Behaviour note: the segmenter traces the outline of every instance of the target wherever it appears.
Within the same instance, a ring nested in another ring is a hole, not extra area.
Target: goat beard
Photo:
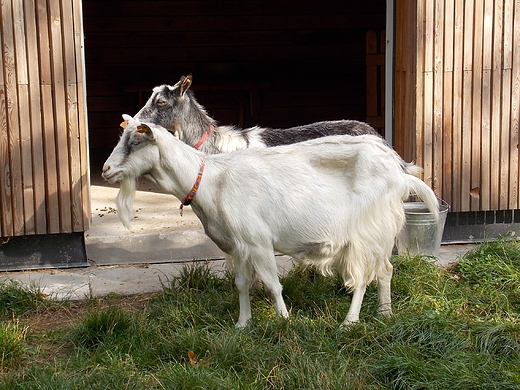
[[[116,198],[115,202],[119,217],[124,227],[129,230],[131,229],[130,222],[133,217],[133,205],[135,196],[136,186],[136,180],[130,178],[120,181],[120,190]]]

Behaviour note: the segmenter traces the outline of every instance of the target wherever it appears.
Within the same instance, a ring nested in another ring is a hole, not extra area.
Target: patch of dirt
[[[141,310],[147,307],[150,300],[157,293],[142,294],[127,296],[111,295],[101,298],[97,298],[79,301],[71,301],[64,304],[58,303],[42,310],[41,312],[33,313],[20,319],[20,323],[28,327],[30,333],[38,333],[64,329],[81,319],[90,311],[115,307],[127,310]]]
[[[143,310],[149,305],[151,299],[158,293],[148,293],[144,294],[132,295],[127,296],[111,294],[105,297],[74,301],[59,302],[50,301],[47,307],[42,307],[33,313],[11,317],[18,324],[27,329],[27,344],[28,358],[21,367],[31,364],[45,364],[57,358],[67,358],[72,352],[75,346],[64,336],[72,325],[80,321],[90,312],[94,310],[101,310],[109,308],[119,308],[131,311]],[[2,373],[0,370],[0,379]]]

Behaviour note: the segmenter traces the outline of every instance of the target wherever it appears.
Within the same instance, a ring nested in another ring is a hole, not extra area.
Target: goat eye
[[[158,99],[157,101],[157,105],[159,106],[163,106],[167,105],[167,100],[165,99]]]

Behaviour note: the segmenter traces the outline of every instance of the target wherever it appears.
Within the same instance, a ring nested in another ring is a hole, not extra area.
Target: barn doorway
[[[88,112],[92,171],[97,174],[101,160],[105,158],[117,141],[119,133],[118,127],[122,113],[135,114],[157,84],[175,84],[181,75],[194,74],[193,88],[200,103],[205,106],[209,114],[223,124],[250,126],[288,127],[322,120],[347,119],[366,120],[366,32],[384,30],[386,21],[386,0],[348,1],[327,0],[321,2],[294,0],[284,2],[262,1],[117,1],[83,0]]]
[[[310,0],[291,0],[286,2],[258,1],[117,1],[83,0],[88,119],[91,167],[93,225],[86,238],[89,260],[101,264],[176,261],[182,259],[218,258],[223,255],[205,235],[196,217],[187,213],[181,220],[175,210],[178,205],[176,200],[163,194],[149,182],[142,181],[136,204],[136,231],[131,235],[124,231],[113,209],[116,188],[109,186],[100,177],[102,165],[118,140],[122,113],[133,115],[142,107],[155,85],[176,83],[182,75],[193,74],[192,89],[209,114],[220,123],[247,127],[255,125],[280,128],[326,120],[349,119],[367,121],[367,31],[375,32],[380,38],[386,22],[386,0],[370,0],[366,2],[325,0],[318,5]],[[376,89],[380,87],[383,64],[376,64]],[[375,50],[373,58],[381,58],[379,41],[369,50]]]

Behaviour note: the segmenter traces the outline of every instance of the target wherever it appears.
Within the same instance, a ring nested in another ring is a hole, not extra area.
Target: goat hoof
[[[359,320],[345,320],[339,327],[338,331],[344,331],[348,330],[353,326],[359,323]]]
[[[379,310],[377,314],[377,318],[382,319],[388,319],[393,317],[393,313],[391,309],[386,309],[384,310]]]
[[[244,329],[250,326],[251,324],[251,320],[246,320],[248,321],[242,322],[240,321],[235,324],[235,328],[238,329]]]

